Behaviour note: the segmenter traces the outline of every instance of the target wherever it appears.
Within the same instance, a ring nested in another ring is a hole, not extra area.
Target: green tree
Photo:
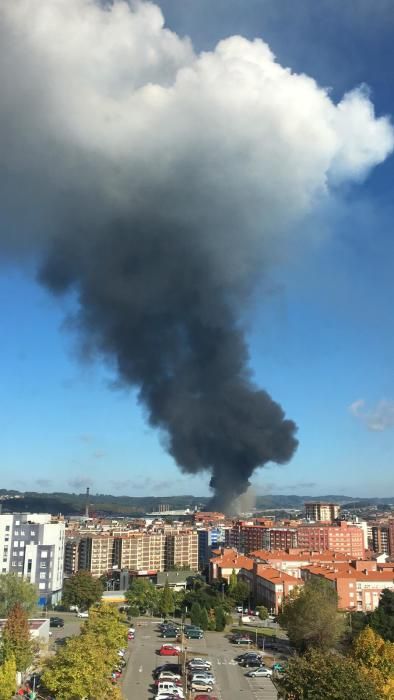
[[[209,618],[207,610],[204,606],[201,610],[200,622],[200,626],[202,630],[207,630],[209,626]]]
[[[384,589],[380,598],[379,605],[369,617],[369,624],[384,640],[394,642],[394,592],[388,589]]]
[[[117,656],[116,651],[106,649],[101,639],[91,634],[82,634],[81,636],[70,638],[64,646],[60,648],[55,657],[46,664],[42,678],[42,682],[45,688],[59,700],[80,700],[84,698],[90,698],[111,697],[112,690],[110,679],[111,670],[116,662]]]
[[[258,613],[260,620],[265,620],[268,618],[269,614],[268,609],[264,606],[258,606],[256,609]]]
[[[244,604],[248,599],[250,595],[249,585],[243,581],[237,581],[236,586],[232,589],[231,593],[231,597],[234,601],[240,605]]]
[[[193,602],[193,603],[191,607],[190,616],[191,623],[192,625],[201,626],[201,624],[202,610],[200,604],[197,602]]]
[[[311,649],[303,655],[292,658],[285,666],[284,674],[278,681],[281,697],[297,700],[379,700],[374,684],[367,679],[355,661],[331,652],[327,652],[315,649]]]
[[[102,604],[90,610],[89,618],[85,623],[82,629],[82,634],[95,638],[103,646],[107,649],[117,652],[120,648],[126,644],[127,636],[127,629],[125,625],[126,620],[125,616],[120,614],[117,609],[106,604]]]
[[[126,598],[129,605],[136,607],[140,610],[145,610],[156,611],[158,608],[159,593],[155,586],[150,581],[140,578],[134,578],[131,583],[129,589],[126,593]]]
[[[233,569],[229,579],[228,592],[231,597],[232,595],[232,594],[236,587],[238,582],[237,573],[236,575],[235,569]]]
[[[17,603],[24,609],[28,616],[34,612],[37,606],[38,598],[38,594],[35,586],[23,578],[11,573],[0,575],[0,618],[7,618],[12,608]]]
[[[11,654],[4,662],[0,667],[0,700],[9,700],[16,690],[16,674],[17,670],[16,666],[15,657]]]
[[[4,626],[2,637],[2,653],[5,660],[14,657],[17,670],[22,672],[26,670],[33,660],[33,645],[30,636],[27,615],[21,604],[17,603],[13,607]]]
[[[103,592],[103,584],[101,580],[93,577],[90,572],[84,570],[80,570],[64,582],[62,601],[63,605],[75,605],[80,608],[87,609],[100,600]]]
[[[226,615],[224,611],[222,606],[219,606],[215,608],[215,627],[216,631],[222,631],[225,629],[226,623]]]
[[[303,652],[311,647],[323,649],[330,649],[335,645],[341,633],[343,622],[337,612],[338,595],[330,583],[320,578],[309,580],[302,588],[292,591],[285,601],[279,617],[279,622],[287,631],[291,643],[298,651]]]
[[[159,594],[159,610],[162,615],[166,617],[174,613],[175,607],[175,603],[173,591],[169,588],[168,580]]]

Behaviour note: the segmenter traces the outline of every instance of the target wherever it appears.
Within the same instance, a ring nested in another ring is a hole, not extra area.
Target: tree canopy
[[[9,657],[5,659],[3,663],[0,667],[0,700],[8,700],[14,695],[16,688],[16,671],[17,671],[15,659],[14,655],[10,655]]]
[[[84,570],[80,570],[64,582],[62,601],[63,605],[76,605],[80,608],[86,609],[100,600],[103,592],[103,584],[101,580],[93,577],[90,572]]]
[[[141,611],[147,611],[145,610],[155,611],[158,609],[159,593],[154,584],[151,582],[142,578],[133,578],[130,586],[126,594],[126,598],[129,605],[137,608]]]
[[[38,594],[35,586],[23,578],[12,573],[0,574],[0,618],[7,618],[12,608],[18,603],[25,611],[28,616],[33,613],[37,606],[38,598]]]
[[[21,604],[16,603],[11,610],[4,626],[2,637],[2,653],[3,659],[14,658],[17,670],[22,672],[26,670],[31,663],[33,658],[33,645],[30,636],[27,615]]]
[[[169,585],[167,580],[164,586],[159,593],[158,598],[158,604],[160,613],[165,617],[166,617],[174,613],[175,609],[175,596]]]
[[[335,653],[312,649],[303,655],[292,658],[286,665],[284,675],[278,681],[280,688],[281,696],[293,700],[379,700],[379,696],[373,683],[363,673],[356,662],[349,658],[340,656]]]
[[[379,604],[375,611],[370,614],[368,622],[373,629],[386,641],[394,642],[394,592],[388,589],[384,589],[380,598]]]
[[[324,579],[317,578],[309,581],[301,588],[293,591],[285,600],[282,611],[279,616],[279,622],[287,631],[291,643],[298,651],[303,652],[311,647],[323,649],[329,649],[333,647],[339,638],[343,624],[337,612],[338,597],[334,588]]]
[[[394,643],[384,640],[369,626],[360,632],[354,642],[352,652],[353,658],[357,661],[365,675],[375,686],[381,698],[386,698],[392,700],[394,697]]]

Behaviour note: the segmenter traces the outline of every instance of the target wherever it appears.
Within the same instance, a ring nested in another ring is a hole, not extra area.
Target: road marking
[[[140,666],[139,669],[139,673],[142,673],[143,671],[143,666]]]

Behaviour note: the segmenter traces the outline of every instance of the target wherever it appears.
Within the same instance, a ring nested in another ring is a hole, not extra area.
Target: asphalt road
[[[63,619],[65,623],[63,628],[50,628],[51,635],[50,636],[50,648],[54,650],[64,642],[68,638],[74,635],[78,635],[80,631],[81,625],[85,620],[77,618],[76,613],[62,612],[52,612],[48,613],[47,617],[59,617]]]
[[[231,644],[222,633],[208,632],[203,640],[188,640],[188,651],[197,656],[201,655],[207,657],[212,662],[212,670],[217,680],[213,694],[219,700],[271,700],[277,700],[277,694],[275,688],[270,679],[262,678],[249,678],[245,675],[246,670],[239,667],[234,658],[237,654],[242,653],[244,649]],[[147,619],[136,623],[136,639],[129,643],[129,661],[122,680],[122,689],[126,700],[150,700],[154,697],[152,672],[155,667],[165,662],[174,663],[178,657],[159,657],[156,652],[163,642],[157,631],[157,621],[153,622]],[[270,665],[270,660],[267,656],[267,665]]]

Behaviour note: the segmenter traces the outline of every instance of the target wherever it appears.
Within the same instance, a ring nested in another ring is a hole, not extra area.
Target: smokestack
[[[86,489],[85,512],[85,518],[88,519],[89,517],[89,498],[90,490],[88,486]]]

